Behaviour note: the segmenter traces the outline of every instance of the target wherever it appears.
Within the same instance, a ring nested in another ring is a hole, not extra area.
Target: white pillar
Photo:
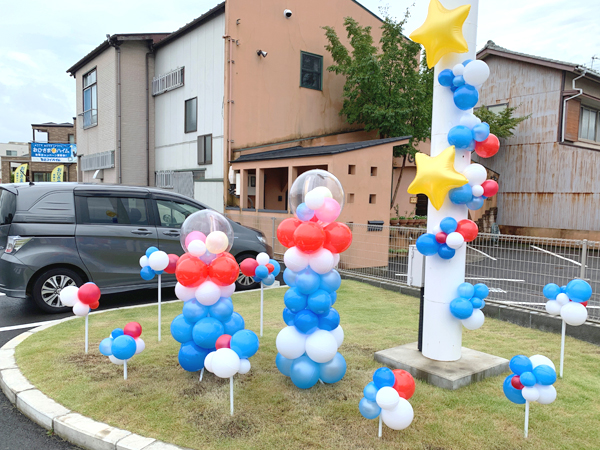
[[[449,304],[457,295],[457,286],[464,282],[466,246],[462,246],[451,260],[444,260],[437,255],[426,257],[426,272],[424,297],[423,340],[422,354],[428,358],[439,361],[455,361],[461,358],[462,334],[462,323],[452,316],[449,309]],[[435,66],[433,100],[432,123],[431,156],[436,156],[449,146],[447,136],[450,129],[459,124],[460,115],[473,111],[461,111],[454,104],[452,91],[448,88],[440,85],[437,80],[439,72],[445,69],[449,69],[467,59],[476,60],[476,45],[478,6],[478,0],[445,0],[443,4],[446,9],[453,9],[466,4],[471,4],[471,9],[463,27],[463,34],[470,50],[466,53],[451,53],[441,58],[440,62]],[[458,221],[468,218],[468,208],[464,205],[455,205],[447,198],[438,212],[429,201],[427,231],[431,234],[443,218],[450,216]],[[456,151],[455,168],[459,173],[470,164],[471,154],[467,151]]]

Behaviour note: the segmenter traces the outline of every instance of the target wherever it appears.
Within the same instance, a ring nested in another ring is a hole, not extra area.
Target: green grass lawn
[[[418,299],[345,279],[338,294],[337,307],[346,338],[340,350],[349,365],[346,376],[335,385],[318,385],[308,390],[297,389],[275,366],[275,337],[285,325],[281,317],[284,289],[265,290],[265,324],[259,352],[251,358],[252,368],[248,375],[235,375],[235,415],[229,416],[229,382],[206,372],[202,382],[198,382],[198,374],[185,372],[177,363],[179,344],[170,337],[170,321],[181,312],[182,302],[163,305],[163,341],[157,342],[157,306],[110,312],[90,316],[90,354],[83,353],[84,320],[74,319],[35,334],[17,347],[17,361],[25,376],[42,391],[71,410],[123,429],[183,446],[198,449],[279,449],[286,448],[385,449],[600,449],[600,347],[566,337],[565,378],[556,382],[558,399],[551,405],[531,404],[529,439],[523,439],[524,407],[508,402],[502,391],[503,376],[489,379],[455,391],[443,390],[418,381],[415,394],[410,400],[416,414],[412,425],[404,431],[394,431],[383,426],[383,438],[377,439],[377,420],[365,420],[357,410],[363,389],[380,365],[372,359],[375,351],[416,341],[418,325]],[[487,318],[481,330],[463,332],[463,346],[509,359],[516,354],[545,354],[559,366],[560,336]],[[98,350],[98,343],[117,327],[123,327],[129,320],[142,323],[146,350],[128,363],[128,380],[124,382],[122,367],[111,364]],[[245,318],[246,327],[258,333],[260,298],[258,292],[233,295],[235,309]]]

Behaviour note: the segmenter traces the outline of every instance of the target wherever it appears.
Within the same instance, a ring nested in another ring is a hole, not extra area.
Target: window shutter
[[[581,107],[581,103],[578,99],[568,100],[565,113],[566,115],[565,132],[564,139],[568,141],[574,142],[578,141],[579,129],[579,124]]]
[[[205,164],[204,141],[204,136],[198,136],[197,139],[197,155],[198,165],[202,165]]]

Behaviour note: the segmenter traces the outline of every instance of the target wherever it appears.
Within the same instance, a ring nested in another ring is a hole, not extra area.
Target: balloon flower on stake
[[[363,391],[363,397],[359,403],[359,411],[366,419],[374,419],[379,417],[379,426],[378,437],[382,438],[382,422],[394,430],[402,430],[406,428],[412,423],[414,416],[414,411],[408,400],[415,392],[415,382],[411,374],[401,369],[392,370],[383,366],[375,371],[371,382],[367,384]]]
[[[87,282],[80,287],[72,286],[68,286],[62,289],[59,295],[61,303],[65,306],[73,308],[73,313],[77,316],[81,316],[85,317],[85,353],[88,354],[88,316],[91,309],[97,309],[99,306],[99,301],[101,294],[100,290],[97,285],[91,282]]]
[[[460,320],[464,327],[470,330],[474,330],[479,328],[483,325],[485,318],[481,309],[486,305],[484,300],[489,294],[489,289],[486,285],[481,283],[475,285],[465,282],[458,286],[457,292],[458,296],[449,305],[451,314],[456,318]]]
[[[587,308],[587,303],[592,294],[592,288],[586,281],[579,279],[572,280],[563,288],[553,283],[547,284],[543,289],[543,294],[548,300],[545,306],[548,313],[555,316],[560,315],[562,319],[561,343],[560,362],[560,377],[563,377],[564,352],[565,344],[566,324],[574,326],[582,325],[588,318]]]
[[[503,388],[504,393],[509,400],[516,404],[526,404],[524,434],[526,439],[528,436],[529,408],[529,404],[536,401],[541,404],[550,404],[557,398],[557,392],[553,385],[557,378],[554,364],[550,359],[542,355],[534,355],[529,358],[524,355],[517,355],[510,360],[509,366],[513,373],[508,376],[504,381]]]
[[[245,276],[251,277],[258,283],[260,283],[260,338],[263,334],[263,311],[264,285],[270,286],[275,282],[275,278],[281,271],[281,267],[278,262],[270,258],[268,254],[263,252],[256,255],[256,259],[250,258],[246,258],[240,265],[240,269]]]
[[[285,283],[290,287],[284,296],[283,320],[288,326],[280,331],[276,340],[277,351],[276,364],[281,373],[289,377],[296,387],[307,389],[319,382],[333,384],[342,379],[346,371],[346,361],[338,351],[344,336],[339,314],[333,306],[337,299],[337,291],[341,284],[341,276],[334,268],[339,261],[339,255],[351,245],[352,233],[346,225],[335,221],[343,208],[344,193],[340,182],[329,172],[317,169],[306,172],[296,179],[290,190],[290,204],[296,216],[282,221],[277,230],[277,236],[280,243],[289,249],[284,254],[285,271],[283,275]]]
[[[108,357],[111,362],[118,365],[123,365],[124,371],[124,379],[127,380],[127,361],[137,354],[141,353],[145,348],[145,342],[141,339],[142,327],[138,322],[130,322],[122,329],[118,328],[112,331],[110,336],[102,340],[99,346],[100,353]]]
[[[460,248],[467,242],[473,241],[478,236],[478,228],[475,222],[468,219],[457,221],[451,217],[446,217],[441,221],[437,231],[434,233],[427,233],[420,236],[416,242],[417,250],[425,256],[431,256],[438,254],[440,258],[448,260],[454,257],[456,250]]]

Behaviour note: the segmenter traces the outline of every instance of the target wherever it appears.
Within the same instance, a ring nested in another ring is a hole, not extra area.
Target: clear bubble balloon
[[[324,170],[317,169],[304,172],[294,182],[290,191],[290,204],[293,214],[301,203],[306,203],[307,207],[316,211],[317,215],[329,219],[334,215],[337,209],[332,207],[331,203],[327,198],[335,200],[339,206],[340,212],[343,208],[344,204],[344,191],[340,182],[334,175]],[[326,211],[319,213],[319,209],[326,207]]]
[[[225,251],[229,251],[233,245],[234,237],[234,232],[228,220],[221,214],[212,210],[206,209],[191,214],[184,222],[181,227],[180,240],[183,249],[188,253],[188,246],[192,240],[187,237],[193,233],[192,237],[197,236],[199,240],[203,235],[208,236],[214,232],[222,232],[225,236],[217,233],[213,236],[218,237],[218,241],[215,247],[219,247],[218,250]],[[210,243],[206,242],[206,247],[210,252]],[[227,240],[226,246],[224,240],[226,236]]]

